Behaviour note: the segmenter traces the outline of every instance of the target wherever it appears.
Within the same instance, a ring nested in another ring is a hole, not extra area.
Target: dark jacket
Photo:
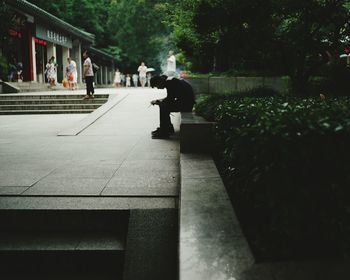
[[[192,87],[191,86],[188,82],[182,79],[173,78],[171,79],[166,81],[166,85],[165,87],[167,91],[167,97],[162,101],[171,104],[176,104],[179,108],[182,111],[191,111],[195,102],[195,99]]]

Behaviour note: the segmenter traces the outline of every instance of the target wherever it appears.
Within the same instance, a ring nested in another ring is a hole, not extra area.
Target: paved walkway
[[[153,140],[149,133],[159,125],[158,107],[148,106],[151,100],[165,96],[165,91],[150,89],[97,89],[96,93],[126,96],[122,101],[76,136],[57,136],[58,132],[81,122],[88,115],[38,115],[0,116],[0,208],[10,208],[15,207],[32,208],[60,208],[63,204],[75,208],[78,201],[82,204],[78,207],[83,208],[88,205],[98,206],[95,198],[106,198],[102,201],[107,205],[118,204],[113,198],[119,198],[121,205],[135,207],[175,207],[179,186],[179,146],[176,134],[171,140]],[[178,117],[175,113],[173,120],[178,131]],[[153,199],[147,205],[146,198]],[[77,91],[73,93],[83,93],[83,91]],[[41,94],[51,94],[46,92]]]

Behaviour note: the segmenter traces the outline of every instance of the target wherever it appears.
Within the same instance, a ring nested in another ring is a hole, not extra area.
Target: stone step
[[[53,251],[51,250],[60,251],[73,251],[77,250],[82,251],[125,251],[125,237],[119,232],[106,232],[102,231],[98,232],[84,232],[80,231],[64,232],[54,231],[56,232],[45,231],[47,232],[39,231],[31,231],[27,232],[4,232],[0,233],[0,254],[4,251]]]
[[[1,225],[0,240],[0,251],[17,250],[23,251],[48,250],[124,250],[129,218],[129,211],[123,210],[116,211],[106,210],[0,210],[0,221]]]
[[[0,115],[16,115],[35,114],[88,114],[94,111],[94,109],[72,109],[68,110],[17,110],[1,111],[0,109]]]
[[[20,94],[0,94],[0,100],[12,100],[16,99],[17,100],[36,99],[81,99],[86,95],[82,94],[60,94],[40,95]],[[96,94],[94,99],[108,99],[109,95],[107,94]]]
[[[129,211],[89,210],[84,209],[76,210],[29,210],[0,210],[0,249],[1,279],[49,279],[53,280],[64,279],[72,280],[89,279],[121,279],[123,270],[127,231],[129,220]]]
[[[41,104],[103,104],[108,101],[108,99],[102,98],[98,98],[86,100],[81,99],[83,98],[71,99],[64,98],[62,99],[24,99],[20,100],[14,99],[2,100],[0,97],[0,105],[20,105]]]
[[[102,280],[123,279],[124,251],[97,251],[91,250],[81,251],[57,251],[16,251],[4,252],[0,254],[1,268],[1,279],[12,280],[19,280],[23,279],[34,280],[97,280]]]
[[[75,109],[73,110],[82,109],[92,109],[92,110],[96,109],[102,105],[100,104],[85,104],[81,103],[83,104],[37,104],[17,105],[0,105],[0,111],[10,111],[27,110],[31,111],[36,110],[70,110]]]

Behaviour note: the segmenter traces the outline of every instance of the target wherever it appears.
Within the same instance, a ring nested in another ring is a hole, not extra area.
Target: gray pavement
[[[26,198],[23,204],[28,209],[33,201],[33,207],[39,207],[37,201],[29,198],[46,197],[100,197],[115,197],[129,199],[122,205],[129,204],[131,198],[147,197],[173,200],[163,204],[169,207],[175,205],[174,200],[178,197],[179,181],[179,147],[177,134],[170,140],[155,140],[150,138],[150,132],[159,125],[159,112],[156,106],[149,107],[149,103],[152,99],[164,97],[165,91],[160,90],[135,88],[123,89],[96,89],[96,94],[111,94],[112,99],[119,98],[119,102],[75,136],[57,136],[60,131],[77,126],[90,117],[86,114],[72,115],[32,115],[0,116],[0,207],[10,207],[12,201],[24,201],[18,198]],[[173,121],[178,131],[178,115],[174,113]],[[71,92],[60,91],[59,94],[70,94]],[[50,94],[48,91],[34,94]],[[74,93],[84,93],[83,89]],[[90,198],[89,205],[94,204]],[[55,207],[59,207],[56,200]],[[131,203],[136,208],[135,204]]]

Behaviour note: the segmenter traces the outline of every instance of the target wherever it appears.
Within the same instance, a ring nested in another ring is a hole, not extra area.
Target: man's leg
[[[172,125],[170,119],[170,115],[171,109],[169,105],[170,104],[162,103],[159,105],[160,113],[160,129],[167,132],[170,126]]]
[[[169,105],[164,103],[160,103],[159,105],[160,115],[160,127],[156,130],[152,132],[152,138],[156,139],[160,139],[169,138],[170,133],[169,132],[169,126],[173,126],[172,125],[170,121],[170,112]]]
[[[87,89],[87,95],[89,95],[89,96],[94,94],[93,81],[93,76],[88,76],[86,77]]]

